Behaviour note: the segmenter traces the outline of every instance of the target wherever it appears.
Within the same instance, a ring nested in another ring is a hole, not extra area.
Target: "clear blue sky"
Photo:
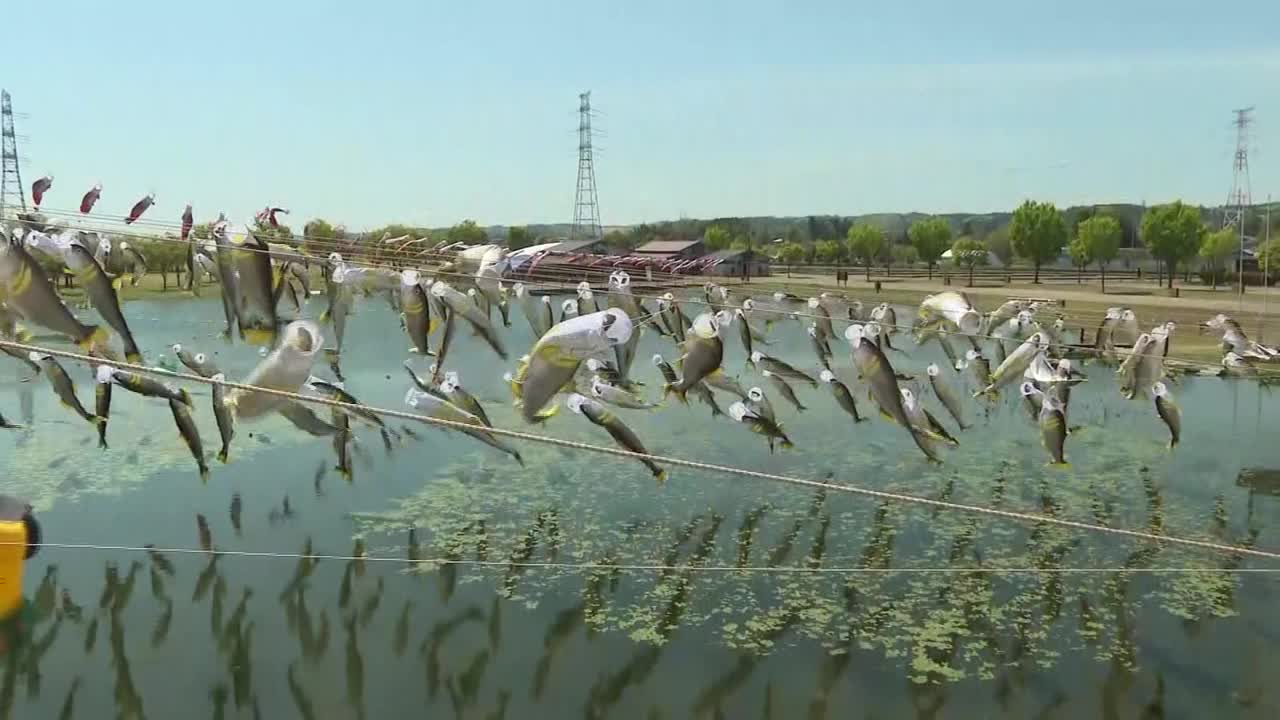
[[[1234,138],[1231,108],[1257,105],[1251,170],[1256,200],[1280,189],[1280,1],[1245,0],[1224,6],[1184,0],[1034,1],[803,2],[432,2],[426,0],[198,3],[54,1],[7,3],[4,30],[27,36],[20,52],[6,48],[0,78],[21,113],[26,183],[46,172],[57,177],[46,206],[69,209],[95,180],[105,184],[100,210],[120,215],[147,190],[158,193],[153,219],[177,219],[184,201],[194,201],[199,220],[224,210],[240,220],[267,203],[283,205],[302,218],[321,216],[358,228],[393,221],[444,226],[470,216],[484,223],[564,222],[571,219],[576,163],[576,93],[589,88],[601,113],[597,175],[605,225],[692,216],[1005,210],[1030,195],[1059,202],[1188,200],[1216,205],[1228,195]]]

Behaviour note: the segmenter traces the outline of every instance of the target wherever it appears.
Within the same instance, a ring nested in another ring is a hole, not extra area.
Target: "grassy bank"
[[[1174,298],[1153,283],[1110,283],[1106,294],[1095,284],[1060,281],[1040,284],[1022,283],[967,288],[958,283],[947,287],[938,280],[879,278],[880,290],[860,276],[851,277],[847,287],[837,287],[831,278],[794,272],[790,278],[780,275],[756,279],[745,286],[762,295],[783,289],[800,295],[815,294],[822,291],[837,292],[867,303],[886,302],[916,306],[925,296],[945,289],[964,290],[981,310],[989,310],[1010,297],[1040,298],[1061,303],[1058,310],[1067,320],[1070,341],[1078,341],[1080,328],[1085,329],[1085,340],[1089,343],[1108,306],[1128,306],[1137,313],[1143,330],[1170,319],[1180,326],[1171,345],[1172,357],[1216,364],[1222,359],[1217,334],[1199,334],[1197,325],[1221,311],[1236,317],[1252,338],[1263,342],[1280,340],[1280,294],[1265,300],[1260,290],[1252,287],[1242,301],[1231,289],[1185,288]],[[182,288],[174,273],[165,280],[158,272],[145,275],[135,287],[126,280],[120,294],[124,302],[143,300],[187,300],[194,294]],[[220,290],[218,283],[206,281],[200,287],[202,297],[216,297]],[[82,300],[83,292],[77,287],[59,288],[70,303]],[[313,289],[321,286],[319,270],[313,272]],[[727,284],[741,284],[735,279],[717,278]]]
[[[1011,297],[1036,298],[1061,303],[1057,311],[1063,315],[1068,325],[1070,342],[1078,342],[1081,327],[1085,332],[1085,341],[1090,343],[1108,307],[1123,306],[1131,308],[1138,316],[1141,328],[1145,330],[1165,321],[1173,321],[1179,326],[1170,345],[1170,356],[1181,359],[1217,364],[1222,357],[1218,333],[1199,333],[1199,324],[1222,311],[1237,319],[1254,340],[1264,341],[1280,339],[1280,295],[1264,299],[1258,288],[1251,288],[1241,304],[1235,292],[1224,288],[1214,292],[1204,287],[1180,292],[1178,297],[1169,296],[1152,283],[1137,286],[1109,284],[1105,296],[1097,285],[1062,282],[1035,284],[1028,283],[968,288],[959,283],[946,287],[940,279],[932,280],[879,278],[880,290],[875,289],[876,278],[870,284],[861,277],[851,278],[847,286],[837,287],[831,278],[793,273],[792,277],[776,276],[754,280],[748,285],[761,295],[783,288],[800,295],[825,291],[841,293],[865,303],[889,302],[894,304],[917,305],[927,295],[949,289],[967,292],[979,310],[989,311]]]

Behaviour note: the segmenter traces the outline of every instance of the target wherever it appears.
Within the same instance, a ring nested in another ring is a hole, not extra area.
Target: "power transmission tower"
[[[24,187],[21,179],[11,98],[7,91],[0,91],[0,166],[0,218],[4,217],[7,206],[14,206],[25,212],[26,208]]]
[[[1237,132],[1237,141],[1234,155],[1232,187],[1223,214],[1223,228],[1238,226],[1243,236],[1246,214],[1251,204],[1251,195],[1248,160],[1249,128],[1253,120],[1253,106],[1234,110],[1235,116],[1234,124]]]
[[[570,231],[569,240],[599,240],[602,236],[601,224],[593,162],[592,131],[591,121],[590,90],[579,95],[580,102],[579,113],[580,119],[578,131],[579,145],[578,169],[575,202],[574,220]]]

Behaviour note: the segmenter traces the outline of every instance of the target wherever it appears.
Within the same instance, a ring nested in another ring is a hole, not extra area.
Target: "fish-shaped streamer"
[[[311,370],[315,356],[322,346],[323,338],[317,323],[303,320],[291,323],[284,328],[281,341],[274,350],[265,357],[244,380],[243,384],[297,393],[311,375]],[[228,394],[227,404],[233,408],[236,419],[248,419],[257,418],[276,410],[287,398],[254,390],[245,390],[237,388]]]
[[[574,413],[583,415],[594,424],[605,429],[619,446],[631,452],[648,456],[648,451],[635,433],[615,415],[607,410],[602,404],[574,392],[566,398],[566,406]],[[666,471],[649,458],[637,458],[653,475],[658,482],[662,483],[666,477]]]
[[[528,422],[536,424],[555,412],[542,412],[554,396],[572,380],[581,364],[588,358],[606,355],[615,347],[626,342],[632,336],[633,326],[630,317],[620,309],[613,308],[576,317],[552,327],[535,343],[526,360],[522,360],[511,381],[522,416]]]
[[[124,224],[132,224],[142,217],[145,211],[154,205],[155,199],[154,193],[149,193],[133,205],[129,213],[124,220]]]

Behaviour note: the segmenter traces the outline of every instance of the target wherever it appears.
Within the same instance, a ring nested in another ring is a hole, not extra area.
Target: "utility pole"
[[[1242,308],[1245,287],[1243,269],[1246,216],[1251,204],[1251,193],[1248,161],[1249,127],[1252,123],[1254,106],[1234,110],[1237,139],[1234,155],[1232,187],[1223,214],[1223,228],[1236,227],[1239,233],[1240,243],[1236,266],[1239,285],[1238,308]]]
[[[7,91],[0,90],[0,218],[4,217],[7,209],[12,206],[22,212],[26,212],[25,193],[20,174],[19,159],[11,98]]]
[[[569,240],[599,240],[602,236],[601,224],[593,162],[593,156],[590,96],[590,90],[580,94],[578,140],[578,167],[573,224],[570,231]]]

